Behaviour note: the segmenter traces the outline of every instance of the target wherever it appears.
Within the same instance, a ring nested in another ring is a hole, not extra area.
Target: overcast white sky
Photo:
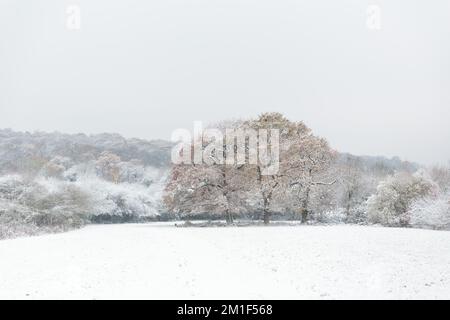
[[[280,111],[293,120],[303,120],[318,134],[328,139],[333,147],[339,150],[359,154],[398,156],[404,159],[425,163],[446,162],[450,157],[450,0],[394,0],[309,0],[70,0],[0,0],[0,128],[31,131],[35,130],[90,133],[117,132],[129,137],[168,139],[175,128],[192,128],[194,119],[209,122],[230,118],[255,116],[264,111]],[[81,12],[81,30],[69,30],[66,26],[66,7],[71,4],[79,5]],[[381,31],[370,30],[366,25],[367,8],[371,3],[381,7]]]

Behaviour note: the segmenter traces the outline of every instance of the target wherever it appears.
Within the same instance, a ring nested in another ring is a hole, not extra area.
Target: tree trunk
[[[351,205],[352,195],[352,191],[349,191],[347,195],[346,213],[346,221],[349,221]]]
[[[301,215],[301,222],[302,224],[307,222],[308,215],[308,211],[305,209],[303,209]]]
[[[264,198],[264,208],[263,213],[264,211],[263,221],[264,219],[264,224],[267,225],[270,223],[270,212],[268,206],[268,199],[266,198]]]
[[[264,214],[264,223],[265,225],[269,225],[270,223],[270,213],[267,211],[265,211]]]
[[[225,166],[223,166],[221,171],[222,179],[222,185],[223,195],[225,199],[226,203],[226,213],[225,211],[226,217],[226,223],[229,225],[234,223],[233,215],[229,209],[230,205],[229,192],[228,187],[228,183],[226,174],[226,170]],[[226,159],[226,155],[224,153],[224,159]]]
[[[234,219],[232,214],[227,208],[226,213],[226,223],[229,225],[234,223]]]
[[[307,189],[305,193],[305,197],[302,202],[301,221],[301,223],[306,223],[308,219],[308,209],[309,203],[310,187],[307,187]]]

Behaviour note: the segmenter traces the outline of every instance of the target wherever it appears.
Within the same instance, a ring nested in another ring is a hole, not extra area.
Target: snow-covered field
[[[328,299],[351,298],[399,298],[403,299],[422,298],[450,298],[450,232],[424,230],[347,226],[252,227],[232,228],[176,228],[166,223],[110,225],[92,226],[69,233],[0,241],[0,298],[116,299],[232,299],[294,299],[311,298]]]

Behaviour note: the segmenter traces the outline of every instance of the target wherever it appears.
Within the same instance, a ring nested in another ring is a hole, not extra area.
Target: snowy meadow
[[[143,224],[97,225],[65,233],[0,241],[0,299],[293,299],[450,299],[450,232],[414,229],[359,226],[250,227],[234,228],[175,228],[172,223],[156,223]]]

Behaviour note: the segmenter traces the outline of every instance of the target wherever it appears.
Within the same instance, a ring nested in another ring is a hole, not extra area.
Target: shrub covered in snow
[[[91,207],[89,219],[96,222],[119,222],[136,221],[141,219],[156,218],[159,214],[159,194],[156,186],[152,186],[148,187],[144,185],[126,183],[116,184],[93,177],[85,177],[76,182],[77,187],[90,195]]]
[[[378,186],[375,194],[368,199],[367,206],[368,220],[373,223],[378,223],[389,226],[405,226],[409,224],[409,220],[408,211],[411,205],[416,201],[437,193],[438,189],[437,185],[428,177],[426,173],[421,170],[414,174],[404,173],[398,173],[381,182]]]
[[[319,212],[313,215],[313,221],[316,222],[326,224],[367,224],[367,209],[365,204],[361,204],[353,207],[349,210],[346,208],[339,207],[332,210],[324,211]]]
[[[35,213],[27,207],[18,204],[4,199],[0,199],[0,239],[9,238],[17,236],[22,236],[36,234],[40,231],[37,225],[33,223],[32,219]]]
[[[160,186],[156,183],[149,185],[125,183],[118,184],[104,180],[94,176],[85,176],[74,181],[69,181],[52,178],[39,177],[34,179],[30,179],[17,175],[0,176],[0,223],[1,237],[10,237],[16,235],[34,234],[43,231],[60,231],[79,227],[90,222],[123,222],[154,218],[159,215]],[[164,178],[155,176],[155,180]]]
[[[78,227],[86,223],[88,214],[90,209],[89,202],[89,196],[74,185],[71,185],[66,182],[53,179],[29,180],[23,178],[19,176],[8,176],[0,178],[0,222],[2,237],[9,237],[13,235],[34,234],[41,230],[56,231],[65,230]]]
[[[443,229],[450,230],[450,193],[446,194],[442,194],[437,197],[428,197],[414,202],[409,211],[410,220],[410,224],[415,227],[420,227],[438,229]]]
[[[345,210],[342,208],[341,208],[334,210],[326,211],[316,214],[312,217],[315,222],[326,224],[341,224],[346,222],[346,220],[347,216]]]

